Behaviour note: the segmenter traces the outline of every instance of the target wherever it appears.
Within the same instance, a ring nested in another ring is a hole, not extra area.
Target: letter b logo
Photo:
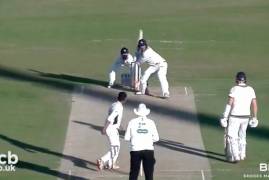
[[[265,172],[268,171],[268,165],[265,163],[260,163],[260,170],[261,172]]]

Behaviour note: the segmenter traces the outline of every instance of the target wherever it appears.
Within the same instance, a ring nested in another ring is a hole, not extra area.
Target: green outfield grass
[[[204,141],[207,150],[223,153],[223,129],[219,126],[217,121],[224,108],[229,90],[233,86],[234,76],[237,71],[246,71],[250,84],[254,86],[258,97],[260,125],[258,129],[248,131],[248,159],[244,162],[236,165],[210,159],[214,179],[242,179],[243,173],[257,172],[259,162],[269,162],[268,144],[269,136],[269,113],[267,109],[269,102],[268,94],[269,90],[268,58],[269,36],[269,2],[265,0],[225,0],[149,0],[145,1],[115,0],[108,1],[102,0],[0,0],[0,104],[1,112],[0,141],[1,153],[10,150],[19,155],[21,161],[16,173],[0,173],[0,178],[17,179],[56,179],[57,175],[57,168],[63,155],[62,151],[70,106],[72,89],[78,84],[82,83],[86,84],[107,81],[107,71],[123,45],[134,51],[139,29],[143,29],[145,38],[149,40],[151,46],[169,61],[168,78],[171,86],[191,86],[194,90],[196,103]],[[150,84],[158,85],[156,78],[152,78]]]
[[[55,179],[55,173],[53,173],[53,169],[57,169],[60,163],[60,159],[65,155],[61,154],[65,136],[65,130],[69,113],[69,108],[70,101],[69,96],[63,88],[61,93],[47,88],[45,84],[38,86],[30,82],[23,82],[11,80],[6,80],[1,78],[0,82],[1,86],[0,93],[1,100],[0,104],[1,110],[0,143],[0,153],[6,153],[9,151],[18,155],[20,162],[16,166],[16,172],[0,172],[0,179]]]

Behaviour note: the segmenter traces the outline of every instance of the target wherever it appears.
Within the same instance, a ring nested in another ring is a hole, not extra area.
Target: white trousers
[[[116,70],[111,70],[111,72],[109,74],[109,85],[112,85],[110,86],[114,85],[114,83],[116,79]]]
[[[244,118],[230,117],[228,122],[227,133],[227,148],[226,146],[227,157],[233,160],[243,160],[246,156],[246,132],[248,125],[249,118]]]
[[[119,155],[120,147],[120,142],[118,130],[115,128],[108,128],[107,131],[107,136],[110,144],[110,148],[108,152],[103,156],[102,155],[101,159],[104,163],[106,165],[110,168],[112,168],[113,164],[115,164]]]
[[[158,78],[160,82],[163,95],[166,93],[169,94],[169,86],[166,75],[167,75],[167,70],[168,66],[166,62],[164,62],[157,66],[149,66],[144,73],[141,79],[141,90],[142,94],[146,94],[145,93],[147,86],[147,82],[149,78],[153,73],[157,72]]]

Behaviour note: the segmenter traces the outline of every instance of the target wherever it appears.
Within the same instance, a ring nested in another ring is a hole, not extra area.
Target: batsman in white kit
[[[246,74],[243,72],[238,72],[236,75],[236,86],[232,87],[229,94],[228,102],[226,106],[223,114],[223,118],[220,119],[220,123],[222,127],[226,128],[225,131],[225,145],[226,157],[228,161],[233,162],[237,162],[246,158],[246,132],[248,125],[252,128],[256,128],[258,124],[257,115],[257,102],[255,93],[254,89],[246,84]]]
[[[110,148],[108,152],[103,156],[99,159],[97,159],[97,166],[99,170],[101,170],[105,167],[106,167],[110,169],[118,169],[119,167],[116,163],[117,159],[119,155],[120,147],[120,142],[118,129],[119,129],[121,124],[123,112],[123,103],[125,103],[127,96],[128,95],[124,92],[120,92],[117,98],[117,102],[114,103],[110,106],[107,119],[104,126],[102,130],[102,134],[106,134],[108,138],[110,144]]]
[[[135,94],[145,94],[147,86],[147,82],[149,78],[153,73],[157,72],[158,78],[160,82],[162,91],[162,95],[165,99],[169,97],[169,86],[166,75],[167,75],[167,71],[168,65],[165,59],[163,58],[156,52],[150,47],[148,45],[145,39],[140,39],[138,42],[136,55],[135,59],[138,64],[142,64],[146,62],[149,66],[145,71],[141,79],[141,87],[140,91]]]
[[[109,81],[108,88],[110,88],[114,85],[116,78],[116,72],[122,68],[124,67],[131,68],[131,65],[134,61],[133,57],[129,52],[128,48],[124,47],[120,49],[120,55],[116,60],[112,66],[109,75]]]

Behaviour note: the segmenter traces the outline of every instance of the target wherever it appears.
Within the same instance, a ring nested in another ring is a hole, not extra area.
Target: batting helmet
[[[121,55],[125,55],[129,53],[129,52],[128,48],[124,47],[120,50]]]
[[[243,72],[238,72],[236,75],[236,81],[240,81],[243,82],[241,81],[246,82],[246,74]]]
[[[144,46],[147,47],[148,46],[146,40],[144,39],[140,39],[138,42],[138,46],[137,44],[138,49]]]

